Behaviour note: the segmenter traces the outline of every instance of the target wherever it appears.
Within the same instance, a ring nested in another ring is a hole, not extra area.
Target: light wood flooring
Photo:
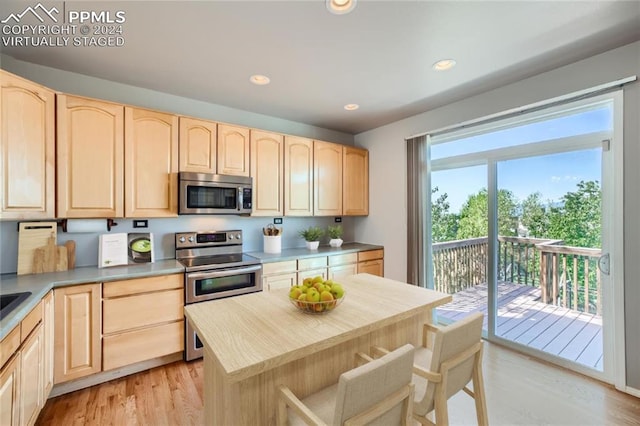
[[[494,426],[529,425],[640,425],[640,399],[618,391],[597,381],[546,363],[541,362],[497,345],[485,342],[483,367],[490,425]],[[187,363],[181,361],[51,399],[50,398],[35,425],[203,425],[203,361]],[[475,425],[474,401],[461,391],[449,401],[450,425]]]
[[[504,282],[498,284],[498,314],[496,335],[504,338],[578,363],[602,372],[603,362],[602,317],[540,302],[540,288]],[[439,317],[451,322],[457,321],[473,312],[483,312],[485,316],[484,330],[487,330],[487,284],[481,284],[454,294],[452,302],[436,309]]]

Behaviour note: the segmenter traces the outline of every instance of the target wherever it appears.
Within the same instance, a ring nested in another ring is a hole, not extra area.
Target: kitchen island
[[[371,346],[378,345],[394,349],[406,343],[421,344],[422,323],[430,322],[432,309],[451,300],[451,296],[404,283],[367,274],[360,274],[341,280],[346,293],[344,302],[333,311],[318,315],[306,314],[298,310],[288,301],[287,290],[257,293],[185,306],[185,315],[194,327],[204,345],[204,390],[205,424],[218,425],[272,425],[276,422],[277,386],[284,383],[298,396],[302,398],[336,382],[341,374],[355,367],[355,352],[368,352]]]

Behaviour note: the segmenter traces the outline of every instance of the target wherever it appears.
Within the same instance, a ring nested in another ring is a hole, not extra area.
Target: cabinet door
[[[54,310],[53,291],[50,291],[43,300],[43,401],[46,401],[50,393],[53,386],[53,379],[54,345]]]
[[[369,191],[368,150],[350,147],[343,147],[343,215],[368,215]]]
[[[1,148],[0,159],[0,180],[1,218],[6,219],[42,219],[55,217],[55,96],[53,91],[0,70],[0,144]]]
[[[20,409],[19,399],[20,395],[20,352],[17,352],[13,358],[0,370],[0,425],[7,426],[18,426]]]
[[[317,276],[321,276],[325,281],[327,278],[327,268],[325,267],[326,268],[321,268],[309,270],[298,272],[297,276],[298,280],[298,283],[302,283],[305,278],[314,278]]]
[[[314,216],[338,216],[342,215],[342,161],[343,157],[341,145],[326,142],[314,141]]]
[[[359,262],[357,270],[358,273],[367,273],[383,277],[384,276],[383,259],[378,259],[364,262]]]
[[[272,291],[278,289],[289,288],[294,285],[296,285],[297,274],[294,272],[290,273],[278,275],[273,276],[263,277],[263,289],[267,291]]]
[[[123,194],[124,128],[124,106],[95,100],[65,95],[58,95],[57,103],[57,216],[70,218],[93,217],[123,217]]]
[[[43,347],[43,331],[42,326],[38,326],[26,341],[21,351],[21,372],[20,411],[21,424],[28,425],[34,424],[43,405],[43,355],[42,351]]]
[[[240,127],[218,124],[218,173],[221,174],[243,176],[250,176],[249,162],[250,146],[250,134],[249,129]]]
[[[329,275],[329,279],[338,281],[343,278],[353,275],[357,274],[357,264],[353,264],[345,265],[331,267],[328,269]]]
[[[88,284],[54,289],[55,320],[54,337],[54,383],[56,384],[81,377],[87,376],[101,371],[101,311],[100,284]]]
[[[253,180],[253,207],[252,216],[282,216],[283,212],[283,165],[284,145],[283,136],[278,134],[252,130],[250,134],[251,146],[250,156],[251,160],[251,176]]]
[[[284,168],[284,216],[313,216],[313,141],[308,139],[286,136],[285,141]]]
[[[184,117],[180,117],[179,122],[179,172],[186,172],[207,173],[216,174],[217,138],[217,123],[208,121],[195,119]]]
[[[177,217],[177,194],[178,148],[178,117],[174,115],[136,108],[125,107],[125,217]]]

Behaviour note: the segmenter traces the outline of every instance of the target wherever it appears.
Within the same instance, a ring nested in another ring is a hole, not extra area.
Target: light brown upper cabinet
[[[55,95],[53,91],[39,85],[0,70],[0,144],[2,151],[0,157],[0,196],[1,202],[0,219],[42,219],[55,217]]]
[[[313,216],[313,140],[290,136],[285,136],[284,173],[284,215],[289,216]]]
[[[125,216],[150,218],[157,217],[177,217],[177,206],[178,138],[178,116],[144,109],[125,107]]]
[[[216,174],[217,140],[217,123],[213,122],[185,117],[180,117],[179,122],[179,172],[186,172],[207,173]]]
[[[343,146],[338,144],[318,141],[314,141],[314,200],[313,204],[314,216],[342,216],[342,174]]]
[[[343,215],[349,216],[364,215],[368,215],[369,193],[369,183],[368,158],[369,154],[367,150],[346,146],[343,149]]]
[[[122,217],[124,213],[123,191],[124,179],[124,109],[123,105],[66,95],[57,95],[57,217],[78,218]]]
[[[217,148],[218,174],[245,176],[250,176],[249,160],[250,146],[250,132],[247,128],[232,126],[224,124],[218,124],[218,144]]]
[[[251,176],[253,180],[253,207],[252,216],[283,216],[283,172],[284,140],[283,135],[255,130],[251,130],[250,134],[251,148]]]

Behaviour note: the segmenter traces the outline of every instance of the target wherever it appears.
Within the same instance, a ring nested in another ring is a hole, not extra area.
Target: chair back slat
[[[475,353],[478,351],[473,349],[481,340],[483,313],[474,313],[455,323],[437,330],[435,335],[429,371],[443,373],[442,378],[446,399],[463,389],[467,383],[472,380],[473,374]],[[430,412],[434,407],[436,384],[429,381],[423,399],[416,404],[416,408],[421,412]],[[447,372],[442,370],[443,364],[450,361],[465,353],[464,359],[457,359],[455,365],[445,364]]]
[[[414,354],[414,346],[407,344],[382,357],[342,374],[339,380],[336,398],[336,405],[334,419],[334,425],[342,425],[347,420],[353,418],[379,404],[385,406],[384,400],[398,396],[411,383]],[[386,407],[383,413],[377,419],[367,422],[367,424],[385,426],[404,424],[403,411],[406,419],[406,406],[403,408],[405,398],[401,398],[392,408]]]

